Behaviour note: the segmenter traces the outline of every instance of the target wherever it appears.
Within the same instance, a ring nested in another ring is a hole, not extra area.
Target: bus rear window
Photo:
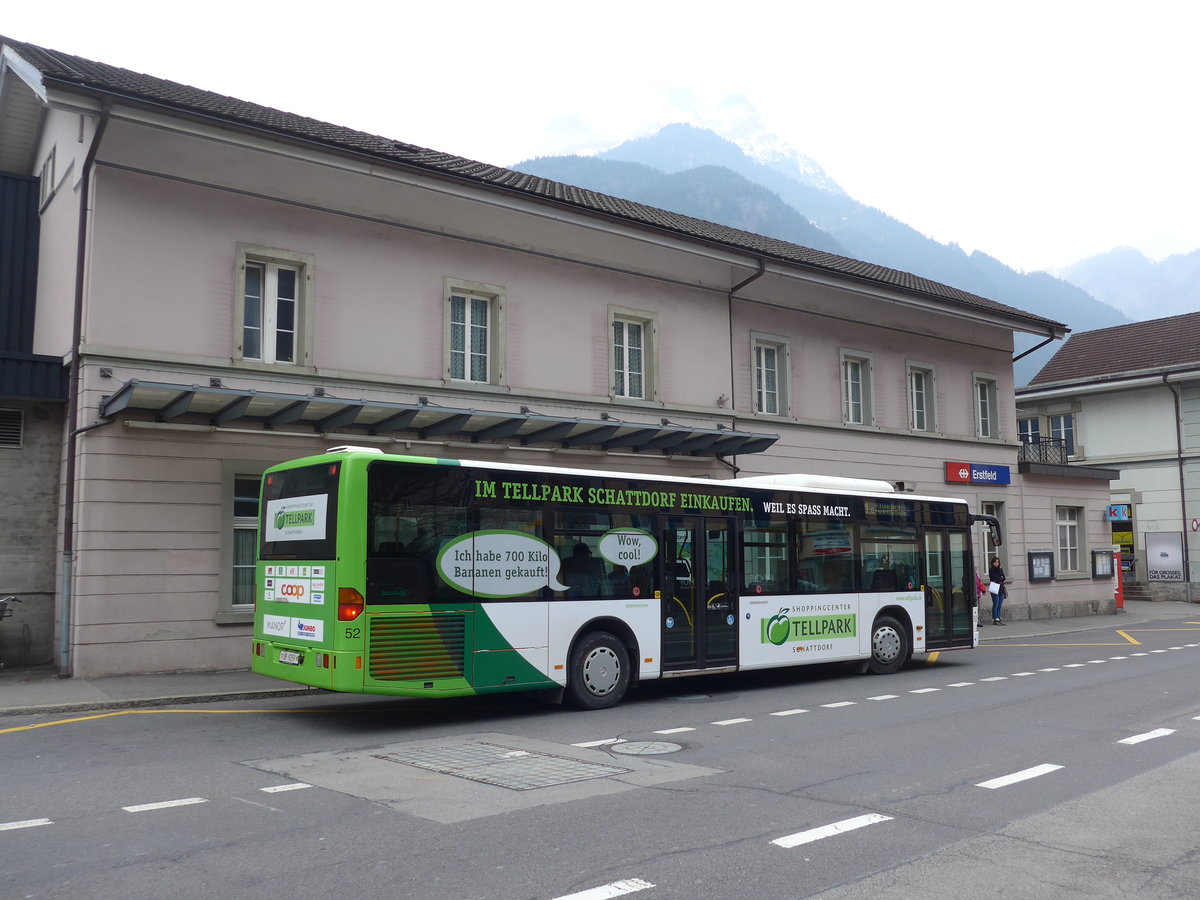
[[[334,559],[336,555],[336,533],[339,462],[271,472],[264,478],[260,527],[260,559]]]

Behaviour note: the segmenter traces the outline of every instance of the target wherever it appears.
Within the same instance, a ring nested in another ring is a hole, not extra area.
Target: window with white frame
[[[270,463],[242,460],[222,460],[221,500],[222,522],[219,570],[221,574],[221,589],[216,621],[223,624],[247,622],[251,620],[255,598],[256,558],[258,538],[258,521],[261,474]]]
[[[909,428],[915,431],[936,431],[936,394],[933,367],[925,365],[910,363],[908,367],[908,386]]]
[[[610,337],[611,387],[612,397],[649,400],[656,399],[656,359],[657,323],[655,315],[611,307],[609,313]]]
[[[445,347],[446,377],[452,381],[498,385],[504,383],[504,316],[505,290],[499,286],[446,278],[443,287],[446,306],[445,323]]]
[[[1051,437],[1062,441],[1068,457],[1075,455],[1075,448],[1073,415],[1068,414],[1049,415],[1048,424]]]
[[[1081,509],[1073,506],[1055,505],[1056,533],[1057,571],[1061,573],[1079,572],[1079,561]]]
[[[844,424],[871,425],[874,420],[872,384],[872,368],[870,355],[855,351],[841,351],[843,418]]]
[[[1000,556],[1000,546],[995,543],[995,535],[990,527],[983,530],[983,543],[984,547],[983,558],[988,566],[993,557]],[[996,517],[1004,529],[1004,504],[999,502],[982,501],[980,507],[982,514]]]
[[[237,258],[237,288],[235,300],[236,334],[236,358],[244,362],[271,365],[310,365],[311,340],[313,255],[239,244]]]
[[[782,338],[760,335],[752,335],[754,391],[754,412],[772,415],[783,415],[787,413],[787,392],[789,367],[786,341]]]
[[[1000,437],[999,426],[998,392],[996,379],[983,376],[976,376],[974,380],[975,404],[977,436],[981,438],[989,438],[994,439]]]
[[[1040,439],[1040,421],[1038,417],[1018,418],[1018,435],[1021,442],[1027,444],[1036,444]]]

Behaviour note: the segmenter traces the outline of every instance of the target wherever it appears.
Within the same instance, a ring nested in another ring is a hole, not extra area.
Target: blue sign
[[[1104,517],[1106,521],[1131,521],[1131,504],[1114,504],[1106,507],[1105,515]]]
[[[1001,465],[992,465],[970,464],[972,484],[992,484],[1007,485],[1011,483],[1010,474],[1010,467]]]

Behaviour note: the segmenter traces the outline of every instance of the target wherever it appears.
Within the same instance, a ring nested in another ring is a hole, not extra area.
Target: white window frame
[[[1085,521],[1085,510],[1074,502],[1054,500],[1054,540],[1055,548],[1056,576],[1087,574],[1081,567],[1084,555],[1080,549],[1086,546]]]
[[[1019,439],[1022,443],[1031,444],[1040,441],[1041,435],[1041,424],[1039,416],[1023,416],[1018,418],[1017,422]]]
[[[215,620],[218,624],[238,624],[252,621],[254,608],[253,597],[249,602],[235,603],[235,567],[239,567],[236,557],[236,532],[259,527],[257,517],[235,517],[236,497],[236,484],[239,479],[260,479],[263,472],[270,466],[270,462],[247,460],[223,460],[221,475],[221,526],[219,552],[220,591]],[[240,566],[248,565],[244,560]]]
[[[506,384],[506,289],[502,286],[450,277],[443,277],[443,310],[444,379],[448,383],[500,386]],[[472,348],[470,333],[473,327],[485,328],[483,377],[474,377],[471,364]],[[468,315],[462,323],[455,322],[454,311],[457,298],[461,298]],[[472,322],[469,311],[481,304],[486,310],[484,323]],[[455,335],[461,328],[463,339],[461,349],[456,349]]]
[[[52,147],[42,165],[39,174],[39,212],[44,211],[46,207],[53,198],[57,190],[56,155],[56,148]]]
[[[938,427],[937,414],[937,394],[935,368],[932,364],[909,360],[907,364],[907,391],[909,426],[910,431],[926,433],[936,432]],[[918,391],[918,380],[923,384]]]
[[[1074,458],[1077,454],[1077,445],[1075,439],[1075,416],[1073,412],[1065,412],[1054,414],[1048,414],[1047,418],[1048,430],[1051,438],[1064,440],[1065,451],[1068,458]]]
[[[790,414],[790,355],[788,340],[780,336],[751,332],[751,371],[754,412],[761,415],[786,416]],[[774,389],[769,388],[770,374],[774,374]]]
[[[236,247],[234,313],[234,362],[239,365],[272,369],[282,366],[311,368],[314,270],[315,255],[240,243]],[[296,272],[293,317],[293,353],[291,359],[277,359],[277,340],[279,335],[278,308],[266,300],[272,294],[271,285],[276,284],[281,268]],[[264,272],[260,323],[261,341],[258,356],[247,356],[245,350],[247,295],[247,269],[260,269]]]
[[[654,313],[610,305],[608,309],[607,333],[608,337],[608,350],[609,396],[615,401],[658,401],[658,316]],[[631,325],[640,328],[642,341],[641,352],[641,393],[631,390],[629,365],[627,355],[619,354],[615,331],[618,324],[627,327]]]
[[[998,387],[998,381],[994,376],[984,373],[975,373],[973,377],[973,403],[975,415],[976,437],[987,440],[999,440],[1001,435]]]
[[[866,427],[875,425],[875,409],[873,385],[873,355],[864,351],[842,348],[839,357],[839,379],[841,386],[842,416],[843,424]],[[857,376],[858,397],[854,396],[855,381],[852,375]]]

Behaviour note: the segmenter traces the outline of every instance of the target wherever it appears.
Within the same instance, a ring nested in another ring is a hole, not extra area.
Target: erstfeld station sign
[[[969,484],[1006,485],[1011,483],[1009,466],[976,464],[972,463],[946,461],[944,465],[945,469],[945,479],[946,483]]]

